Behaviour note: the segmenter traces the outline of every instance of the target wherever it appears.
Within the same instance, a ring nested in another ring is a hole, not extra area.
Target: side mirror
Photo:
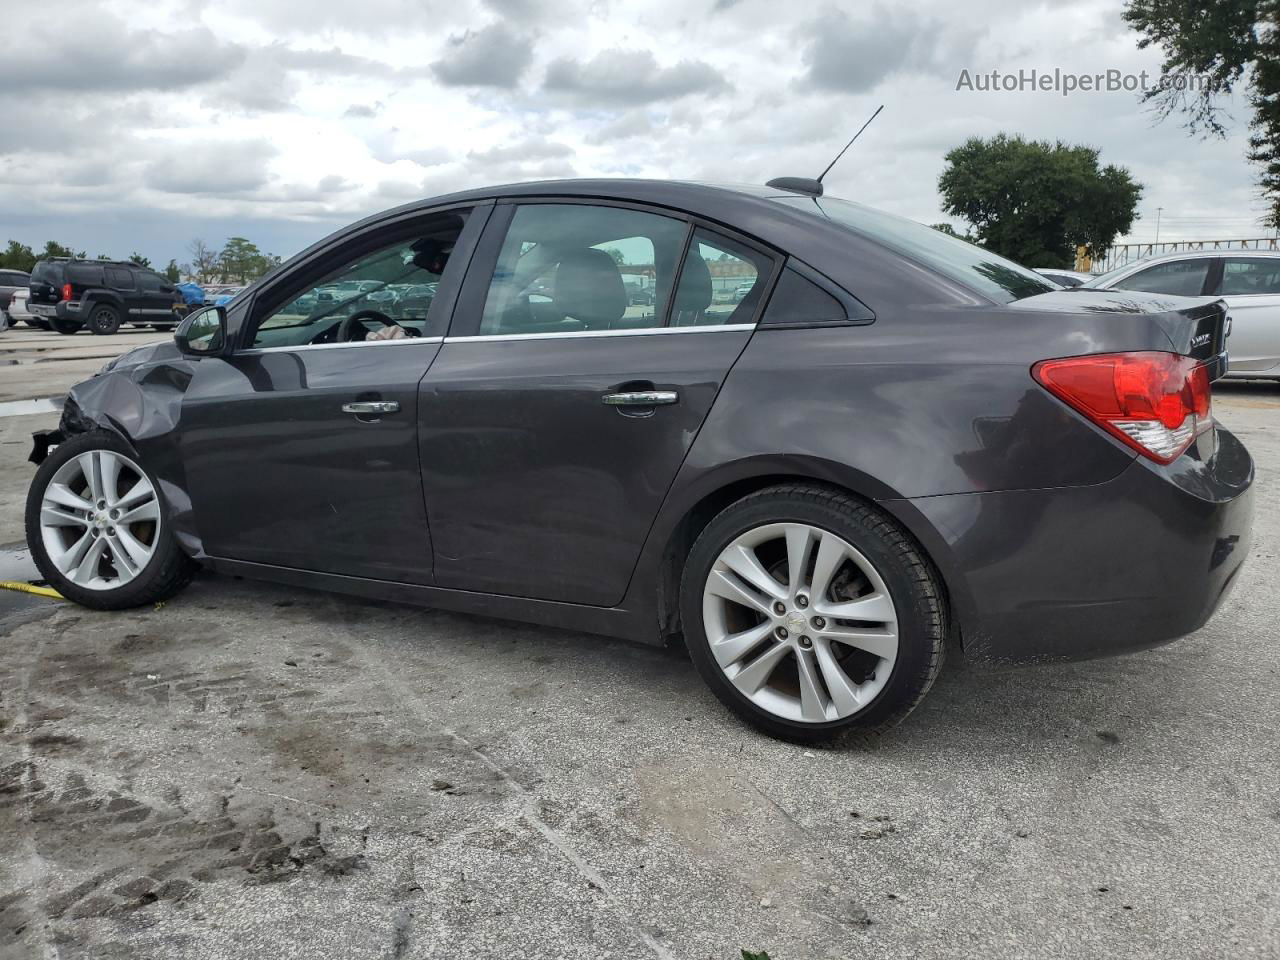
[[[174,340],[179,351],[184,355],[198,358],[223,355],[227,347],[226,315],[225,308],[218,306],[204,307],[187,316],[178,326],[174,334]]]

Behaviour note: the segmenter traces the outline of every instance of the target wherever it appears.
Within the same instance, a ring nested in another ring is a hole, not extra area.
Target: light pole
[[[1162,207],[1157,207],[1157,217],[1155,235],[1155,243],[1159,244],[1160,219],[1161,220]]]

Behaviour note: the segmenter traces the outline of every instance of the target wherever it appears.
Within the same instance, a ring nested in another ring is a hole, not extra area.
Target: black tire
[[[68,599],[87,607],[104,610],[115,610],[149,605],[172,597],[190,582],[198,565],[181,550],[168,525],[168,507],[159,483],[127,442],[116,433],[100,430],[75,436],[55,447],[38,469],[28,493],[25,516],[27,542],[34,562],[46,581]],[[44,491],[56,471],[71,458],[90,450],[109,450],[125,455],[141,467],[155,488],[160,504],[162,520],[156,535],[159,539],[151,558],[133,580],[115,589],[93,590],[77,585],[59,571],[48,555],[41,532],[40,519]]]
[[[24,318],[24,322],[29,326],[34,328],[47,330],[49,329],[48,322],[38,319],[33,316],[33,317]]]
[[[53,330],[63,335],[74,335],[80,331],[82,324],[78,321],[54,317],[50,318],[49,322]]]
[[[87,325],[92,333],[98,335],[113,335],[118,332],[122,321],[120,313],[115,307],[107,304],[95,304],[90,309]]]
[[[944,659],[947,627],[943,588],[933,566],[913,539],[891,518],[865,502],[837,489],[811,484],[797,483],[768,487],[725,507],[702,531],[688,554],[681,581],[680,608],[684,637],[693,662],[718,699],[747,722],[769,735],[801,743],[819,743],[848,735],[866,737],[881,734],[903,720],[925,696],[939,673]],[[704,584],[718,556],[733,539],[758,526],[780,522],[804,523],[833,532],[861,552],[876,568],[894,600],[898,621],[899,647],[890,678],[875,699],[853,715],[827,723],[806,723],[783,718],[760,708],[732,684],[714,658],[703,626],[702,601]]]

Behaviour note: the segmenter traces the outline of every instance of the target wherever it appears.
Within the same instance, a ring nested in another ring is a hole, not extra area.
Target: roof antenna
[[[767,182],[766,186],[820,198],[824,191],[822,180],[842,157],[863,132],[885,107],[882,103],[818,177],[814,179],[797,177],[781,177],[773,179]]]

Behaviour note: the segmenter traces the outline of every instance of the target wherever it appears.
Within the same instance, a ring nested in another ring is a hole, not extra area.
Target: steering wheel
[[[376,321],[387,327],[398,326],[396,322],[384,313],[376,310],[366,309],[357,312],[343,319],[339,324],[334,342],[342,343],[347,342],[356,342],[353,336],[359,324],[366,320]],[[361,327],[360,342],[365,339],[368,331]]]

